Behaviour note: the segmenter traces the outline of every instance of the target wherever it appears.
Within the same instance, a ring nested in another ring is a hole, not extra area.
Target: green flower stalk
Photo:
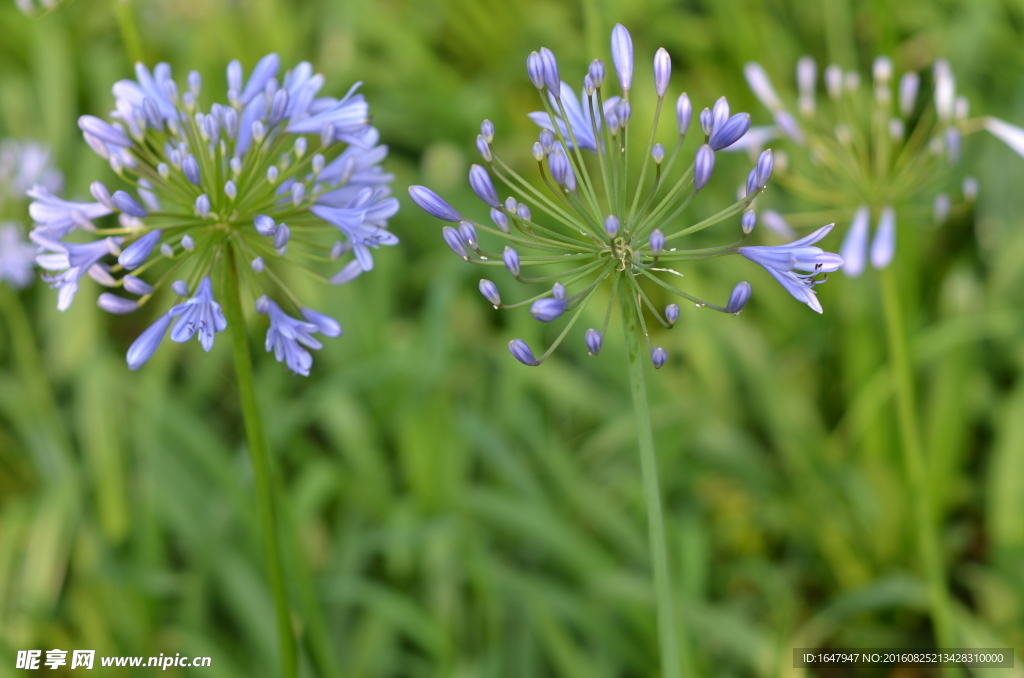
[[[670,82],[671,60],[666,49],[658,49],[653,64],[657,103],[649,133],[640,140],[647,147],[638,174],[629,165],[633,52],[629,31],[619,24],[612,31],[611,50],[622,95],[605,96],[605,65],[600,59],[590,63],[579,97],[560,77],[555,54],[545,48],[528,56],[527,73],[540,94],[543,109],[529,116],[541,129],[532,149],[542,188],[526,180],[492,150],[495,126],[485,120],[475,143],[484,163],[470,168],[469,185],[490,211],[490,224],[468,219],[426,186],[411,186],[409,195],[425,212],[443,221],[442,238],[459,257],[472,264],[504,271],[518,282],[549,288],[520,302],[506,303],[496,283],[488,277],[479,281],[480,293],[496,308],[513,309],[528,305],[535,320],[548,323],[569,317],[554,343],[538,356],[521,338],[508,343],[513,357],[526,366],[539,366],[572,332],[586,307],[603,288],[610,291],[602,325],[581,332],[589,354],[599,355],[616,304],[621,309],[637,428],[657,604],[662,676],[675,678],[680,674],[678,642],[654,446],[643,372],[645,355],[656,369],[666,365],[668,352],[651,343],[648,322],[672,328],[681,316],[678,303],[656,307],[648,290],[658,287],[700,307],[738,315],[751,296],[751,284],[739,282],[721,306],[696,297],[676,287],[679,269],[702,260],[738,254],[760,265],[802,303],[821,313],[814,289],[824,274],[839,269],[843,259],[814,245],[831,230],[831,225],[787,245],[772,247],[745,245],[757,219],[751,207],[771,176],[774,157],[769,149],[760,154],[749,174],[744,195],[732,205],[697,223],[686,221],[686,208],[712,178],[716,153],[740,141],[751,127],[749,113],[732,113],[724,96],[699,115],[703,142],[687,167],[680,153],[694,112],[685,92],[676,99],[674,122],[679,135],[671,152],[655,141]],[[710,248],[685,250],[682,238],[731,220],[740,224],[737,241]],[[501,200],[492,177],[496,178],[514,193]]]

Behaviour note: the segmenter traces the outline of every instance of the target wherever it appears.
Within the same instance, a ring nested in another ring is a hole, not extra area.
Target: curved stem
[[[681,678],[674,614],[674,600],[671,586],[666,539],[663,519],[652,428],[643,372],[644,361],[639,340],[640,329],[632,295],[624,292],[621,296],[621,306],[629,367],[631,392],[634,408],[648,523],[650,553],[653,566],[661,661],[661,678]]]
[[[239,277],[233,248],[229,246],[227,252],[225,293],[223,298],[225,315],[231,332],[241,406],[256,488],[259,518],[263,535],[267,569],[275,604],[282,673],[285,678],[294,678],[297,674],[296,644],[292,630],[278,537],[268,449],[257,403],[251,355],[241,303]]]
[[[934,510],[931,502],[924,455],[918,426],[912,370],[906,340],[900,303],[898,281],[893,265],[881,272],[882,289],[893,382],[896,390],[897,410],[903,457],[914,521],[919,555],[926,579],[934,634],[937,648],[956,648],[953,621],[938,537]]]

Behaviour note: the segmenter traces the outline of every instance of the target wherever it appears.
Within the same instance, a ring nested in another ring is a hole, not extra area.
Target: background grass
[[[292,281],[312,306],[338,316],[347,333],[317,353],[311,378],[295,377],[260,352],[256,373],[282,492],[289,576],[302,646],[302,673],[309,676],[594,677],[657,675],[657,649],[641,488],[621,338],[613,331],[600,358],[586,357],[581,329],[539,370],[521,367],[504,347],[515,336],[541,346],[546,331],[525,312],[495,312],[476,292],[477,270],[459,263],[440,239],[439,226],[407,201],[404,186],[421,182],[474,209],[465,177],[480,119],[495,120],[498,152],[525,165],[535,130],[525,116],[537,103],[524,68],[526,53],[545,44],[558,54],[564,78],[575,83],[592,56],[607,58],[607,36],[615,21],[630,27],[638,56],[637,92],[651,87],[648,62],[659,45],[673,54],[673,92],[688,91],[698,109],[723,94],[762,124],[768,120],[742,82],[742,64],[756,57],[782,82],[803,53],[865,71],[876,53],[890,54],[901,71],[947,56],[974,111],[1024,123],[1024,5],[1008,0],[731,0],[558,2],[250,0],[74,0],[37,19],[0,4],[0,136],[40,138],[53,148],[72,197],[113,174],[82,142],[74,120],[112,109],[111,84],[131,74],[132,60],[169,61],[180,80],[193,67],[219,92],[227,60],[238,57],[248,69],[265,52],[280,51],[284,65],[311,59],[335,96],[362,79],[404,207],[391,224],[403,244],[379,252],[377,271],[339,289]],[[932,641],[910,526],[884,349],[876,276],[836,277],[819,290],[827,312],[821,318],[795,302],[760,269],[732,258],[687,269],[689,289],[721,299],[739,278],[754,283],[754,299],[738,319],[685,307],[678,327],[655,338],[672,356],[665,369],[648,375],[687,668],[692,676],[796,676],[790,650],[804,646],[927,647]],[[226,340],[205,355],[196,344],[166,344],[144,370],[130,374],[122,356],[149,318],[111,317],[95,308],[97,285],[85,284],[72,310],[57,313],[54,292],[39,283],[18,295],[0,286],[0,676],[12,675],[18,648],[96,649],[99,654],[210,654],[217,676],[274,675],[273,605],[264,577],[254,499]],[[936,513],[965,645],[1024,647],[1024,239],[1020,182],[1024,161],[989,137],[968,136],[962,167],[981,179],[980,200],[941,228],[900,223],[900,247],[909,261],[906,289]],[[726,157],[692,215],[726,206],[748,170],[744,158]],[[785,209],[786,197],[769,186],[766,202]],[[5,216],[25,219],[24,204],[7,203]],[[526,293],[499,279],[503,295]]]

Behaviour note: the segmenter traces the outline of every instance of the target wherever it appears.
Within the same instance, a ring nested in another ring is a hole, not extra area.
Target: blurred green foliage
[[[948,57],[975,112],[1024,123],[1024,5],[1008,0],[686,0],[587,0],[572,2],[245,0],[73,0],[36,19],[0,4],[0,136],[38,138],[53,146],[72,197],[112,172],[79,139],[77,115],[111,110],[110,85],[131,73],[132,59],[168,60],[178,78],[194,67],[219,88],[228,59],[250,66],[267,51],[280,51],[284,64],[311,59],[335,96],[362,79],[405,209],[391,222],[403,245],[380,252],[376,272],[340,289],[290,281],[312,305],[340,318],[347,334],[319,351],[311,378],[295,377],[260,352],[257,377],[282,495],[288,572],[305,676],[585,677],[657,675],[657,649],[643,504],[621,339],[612,332],[600,358],[586,358],[581,329],[539,370],[521,367],[504,348],[513,336],[540,345],[546,332],[524,312],[497,313],[476,292],[477,271],[451,256],[433,223],[406,200],[405,185],[426,183],[462,206],[476,204],[464,180],[480,119],[495,120],[498,151],[526,166],[535,130],[524,116],[537,104],[524,68],[526,53],[544,44],[557,52],[564,77],[573,82],[595,54],[607,58],[607,35],[615,21],[630,27],[641,65],[662,45],[673,55],[673,92],[687,90],[699,110],[720,95],[767,123],[742,79],[742,63],[756,57],[781,81],[802,53],[865,71],[876,52],[892,55],[901,71]],[[927,646],[932,643],[904,488],[874,277],[836,277],[819,291],[827,312],[819,318],[746,262],[728,259],[686,270],[691,292],[713,294],[750,278],[755,297],[738,319],[685,307],[677,328],[656,338],[673,358],[649,380],[687,668],[692,676],[797,676],[790,651],[797,646]],[[12,675],[18,648],[92,648],[105,655],[210,654],[217,676],[272,675],[276,662],[272,603],[264,575],[253,493],[226,340],[207,355],[194,344],[167,344],[141,372],[129,373],[122,355],[148,319],[101,315],[90,283],[69,312],[56,313],[54,293],[40,283],[19,295],[0,285],[0,676]],[[982,181],[979,201],[940,229],[901,229],[901,246],[918,252],[920,274],[906,284],[933,493],[963,646],[1024,646],[1024,249],[1019,182],[1024,161],[988,137],[972,135],[963,162]],[[728,205],[747,168],[744,159],[725,157],[697,211]],[[642,67],[635,88],[651,87],[649,68]]]

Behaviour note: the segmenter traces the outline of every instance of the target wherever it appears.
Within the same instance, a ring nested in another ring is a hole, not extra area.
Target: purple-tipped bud
[[[717,100],[712,110],[712,133],[723,126],[730,117],[730,107],[726,97],[722,96]]]
[[[732,291],[726,307],[726,312],[733,314],[737,314],[741,312],[751,295],[752,291],[751,285],[747,281],[742,281],[736,285]]]
[[[457,230],[449,226],[444,226],[442,230],[443,237],[445,241],[454,252],[463,259],[468,259],[468,255],[465,242]]]
[[[484,161],[490,163],[494,159],[488,142],[483,135],[477,135],[476,144],[477,149]]]
[[[142,104],[143,111],[148,125],[158,131],[163,131],[164,127],[163,120],[156,102],[150,97],[144,97]]]
[[[699,115],[699,119],[702,130],[706,138],[709,138],[713,130],[713,114],[709,108],[704,108]]]
[[[97,117],[89,115],[84,115],[79,118],[78,123],[80,128],[83,132],[99,139],[104,142],[127,148],[133,145],[132,140],[119,128]]]
[[[122,280],[124,289],[129,292],[140,296],[150,294],[154,292],[154,288],[150,285],[141,279],[127,273]]]
[[[591,356],[595,356],[599,354],[601,350],[603,342],[603,336],[599,331],[594,328],[589,328],[585,334],[585,341],[588,351]]]
[[[530,53],[527,59],[527,71],[531,81],[537,89],[542,89],[544,85],[544,66],[540,54],[535,51]]]
[[[529,207],[524,203],[519,203],[516,208],[516,213],[518,217],[524,220],[528,221],[532,221],[532,214]]]
[[[665,311],[665,318],[670,325],[674,325],[678,320],[680,312],[680,308],[677,304],[673,303],[666,306]]]
[[[228,88],[235,91],[236,95],[242,91],[243,75],[242,66],[238,60],[232,60],[227,67],[227,74]]]
[[[128,350],[126,358],[129,370],[136,370],[151,358],[162,341],[172,320],[171,314],[164,314],[135,340]]]
[[[187,234],[182,237],[181,241],[181,245],[184,250],[191,252],[195,250],[195,244],[193,238]]]
[[[544,129],[540,131],[538,139],[545,154],[551,154],[555,139],[553,132],[547,129]]]
[[[696,154],[695,160],[694,181],[696,190],[701,190],[709,181],[713,170],[715,161],[714,152],[709,145],[705,144],[700,146]]]
[[[146,260],[162,236],[162,231],[157,229],[143,236],[127,247],[121,252],[118,258],[118,263],[127,270],[134,270]]]
[[[767,149],[760,154],[756,168],[757,184],[761,189],[766,185],[772,173],[774,164],[774,157],[771,149]]]
[[[612,136],[616,136],[620,128],[620,123],[617,115],[614,109],[606,113],[606,118],[609,130]]]
[[[462,216],[434,192],[423,186],[413,185],[408,188],[410,196],[418,206],[432,216],[449,222],[456,223],[462,220]]]
[[[671,72],[671,59],[667,51],[663,48],[659,48],[656,53],[654,59],[654,75],[656,90],[659,97],[663,97],[667,90],[669,84]]]
[[[304,199],[306,192],[306,187],[304,183],[297,182],[292,184],[291,189],[291,194],[293,205],[297,207],[301,204]]]
[[[474,225],[468,221],[461,221],[458,227],[459,234],[463,240],[470,249],[476,250],[478,245],[477,234]]]
[[[654,347],[651,352],[651,359],[655,369],[659,369],[667,362],[667,353],[665,349],[661,347]]]
[[[220,138],[220,121],[218,116],[212,114],[205,117],[203,121],[203,128],[207,136],[211,143],[216,143]]]
[[[596,90],[592,80],[590,79],[589,75],[584,77],[584,92],[587,97],[592,97]]]
[[[588,71],[588,76],[595,88],[600,88],[603,84],[605,77],[605,67],[603,63],[600,59],[594,59],[589,66]]]
[[[171,289],[177,296],[181,297],[185,297],[189,296],[189,288],[187,284],[184,280],[175,280],[171,285]]]
[[[301,313],[306,321],[317,326],[319,332],[327,337],[335,338],[342,335],[342,328],[339,322],[335,319],[327,315],[308,308],[302,308]]]
[[[131,216],[140,217],[144,217],[148,216],[148,212],[129,194],[122,190],[118,190],[113,195],[111,199],[115,208]]]
[[[262,257],[258,256],[252,260],[250,265],[253,271],[257,273],[262,273],[265,269],[265,263]]]
[[[750,234],[753,230],[756,224],[757,220],[756,212],[752,210],[748,210],[743,215],[741,219],[741,227],[744,234]]]
[[[228,138],[234,140],[236,137],[238,130],[239,118],[237,112],[231,108],[227,108],[223,114],[225,131]]]
[[[665,240],[665,234],[659,229],[654,229],[649,236],[649,246],[653,254],[657,257],[664,250]]]
[[[90,192],[95,199],[109,209],[114,209],[115,207],[112,201],[111,196],[106,186],[101,181],[94,181],[90,186]]]
[[[492,143],[495,133],[495,128],[493,122],[488,119],[482,121],[480,129],[480,134],[488,143]]]
[[[224,188],[224,193],[229,199],[233,201],[237,196],[237,187],[233,181],[230,180],[225,183]]]
[[[274,248],[279,249],[285,247],[290,239],[290,229],[286,224],[282,223],[277,227],[273,240]]]
[[[899,108],[900,113],[904,118],[908,117],[913,113],[915,106],[920,85],[920,76],[915,72],[907,72],[900,79],[898,96]]]
[[[285,88],[280,88],[274,94],[271,103],[270,113],[268,119],[268,126],[274,127],[284,119],[289,103],[289,91]]]
[[[199,96],[201,89],[202,79],[200,73],[192,69],[187,76],[188,87],[195,97]]]
[[[656,164],[660,165],[664,159],[665,155],[665,150],[664,146],[660,143],[656,143],[652,148],[652,157]]]
[[[552,296],[556,299],[565,299],[566,297],[567,291],[564,285],[560,282],[556,282],[552,288]]]
[[[500,202],[496,190],[486,169],[479,165],[473,164],[469,172],[469,180],[471,187],[478,197],[489,206],[493,208],[499,207]]]
[[[743,195],[745,197],[749,197],[755,194],[759,191],[759,187],[757,183],[757,170],[756,167],[751,169],[748,175],[745,186],[745,191]]]
[[[257,215],[254,220],[254,224],[255,228],[260,235],[269,236],[274,234],[276,227],[276,223],[272,217],[265,215]]]
[[[547,48],[541,48],[540,53],[541,62],[543,67],[543,75],[544,83],[550,92],[556,99],[560,97],[561,82],[556,58],[552,51]]]
[[[542,162],[545,156],[543,148],[539,142],[534,142],[531,151],[532,155],[537,162]]]
[[[683,93],[678,98],[676,108],[678,129],[681,136],[685,136],[691,122],[692,114],[692,105],[687,94]]]
[[[197,159],[191,154],[187,154],[182,163],[182,170],[188,181],[197,186],[201,185],[201,178],[199,165]]]
[[[195,199],[194,208],[196,215],[202,218],[207,218],[210,212],[211,206],[209,198],[206,194],[202,194]]]
[[[749,129],[751,124],[751,116],[747,113],[740,113],[731,117],[723,124],[716,124],[708,143],[714,151],[721,150],[730,146],[743,137]]]
[[[622,90],[628,93],[631,87],[633,71],[633,48],[630,34],[626,28],[620,24],[616,24],[612,31],[611,42],[611,51],[614,64]]]
[[[322,148],[328,148],[333,144],[336,138],[336,126],[332,123],[327,123],[322,129],[320,135],[320,140]]]
[[[509,226],[507,216],[502,212],[497,209],[490,209],[490,215],[492,220],[499,229],[505,233],[509,233]]]
[[[892,207],[885,207],[881,210],[875,235],[872,241],[870,255],[872,266],[879,270],[887,267],[891,262],[894,256],[896,243],[895,222],[895,213]]]
[[[568,188],[569,183],[575,184],[574,177],[571,180],[572,172],[569,161],[563,150],[559,147],[548,157],[549,168],[552,178],[558,185]]]
[[[616,107],[616,113],[620,127],[627,127],[631,114],[631,106],[627,99],[621,99]]]
[[[607,233],[611,238],[615,238],[619,232],[620,222],[617,216],[613,215],[609,215],[605,220],[604,224]]]
[[[496,286],[491,280],[481,279],[479,283],[479,290],[482,295],[486,299],[493,305],[497,307],[501,305],[501,301],[499,292]]]
[[[567,303],[565,299],[547,298],[536,300],[531,306],[531,315],[536,319],[543,322],[550,322],[556,320],[566,311]]]
[[[540,364],[527,344],[522,339],[515,339],[509,342],[509,350],[516,359],[523,364],[529,366],[536,366]]]
[[[503,253],[503,260],[506,267],[513,276],[518,278],[520,274],[520,261],[518,253],[515,249],[509,246],[505,246]]]
[[[517,208],[518,204],[517,200],[512,196],[508,196],[504,203],[505,210],[509,212],[515,213]]]

